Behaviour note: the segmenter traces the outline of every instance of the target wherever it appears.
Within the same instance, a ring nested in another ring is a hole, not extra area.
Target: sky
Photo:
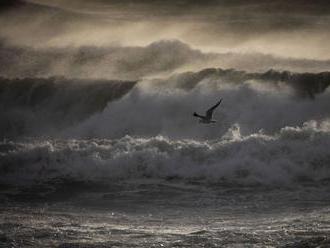
[[[205,52],[228,52],[273,54],[281,57],[324,60],[330,59],[330,47],[329,43],[330,33],[330,1],[287,0],[230,0],[207,0],[203,1],[191,0],[164,1],[156,0],[143,0],[139,1],[125,0],[73,0],[69,1],[61,0],[22,0],[11,1],[5,0],[0,6],[1,10],[0,19],[3,26],[0,32],[0,37],[10,43],[38,47],[95,46],[145,46],[153,42],[161,40],[179,40]]]

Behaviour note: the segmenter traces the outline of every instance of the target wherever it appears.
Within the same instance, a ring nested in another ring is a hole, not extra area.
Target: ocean
[[[208,68],[194,72],[179,72],[169,76],[143,78],[135,81],[57,77],[1,77],[0,92],[1,105],[0,180],[0,247],[266,247],[330,247],[330,110],[329,72],[296,72],[271,70],[251,73],[243,70]],[[209,125],[199,123],[191,114],[195,111],[201,114],[221,98],[222,102],[213,115],[217,122]]]

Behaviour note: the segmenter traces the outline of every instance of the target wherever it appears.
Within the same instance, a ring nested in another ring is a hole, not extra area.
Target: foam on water
[[[177,178],[185,180],[200,180],[215,183],[221,183],[251,185],[290,185],[308,182],[319,182],[330,179],[330,153],[328,148],[330,144],[330,123],[328,119],[320,122],[312,121],[304,123],[301,127],[284,127],[278,132],[272,135],[257,133],[242,135],[238,124],[233,125],[221,138],[206,141],[187,139],[172,139],[162,136],[142,138],[127,136],[117,139],[96,139],[88,140],[66,139],[57,139],[43,140],[29,139],[19,142],[5,141],[1,143],[1,173],[6,176],[1,177],[2,183],[19,183],[44,182],[56,178],[66,178],[85,181],[106,182],[110,180],[145,178],[155,178],[164,179]]]

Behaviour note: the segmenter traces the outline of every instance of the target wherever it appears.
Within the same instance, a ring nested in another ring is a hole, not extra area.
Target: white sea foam
[[[268,135],[257,133],[242,135],[238,124],[233,125],[222,138],[205,141],[200,141],[189,139],[176,140],[161,136],[142,138],[127,136],[117,139],[104,139],[82,140],[69,139],[63,140],[26,140],[19,142],[1,142],[1,172],[7,176],[2,178],[2,183],[18,182],[25,183],[33,181],[46,181],[56,178],[67,178],[86,181],[105,182],[120,179],[152,178],[161,179],[176,178],[184,180],[201,180],[214,183],[219,182],[233,184],[254,185],[258,184],[267,185],[290,185],[301,182],[312,181],[317,182],[330,179],[330,150],[330,123],[328,119],[320,122],[313,121],[307,122],[299,127],[285,127],[273,135]]]

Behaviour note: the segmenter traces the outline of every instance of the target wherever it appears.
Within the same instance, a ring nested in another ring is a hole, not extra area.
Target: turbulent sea
[[[173,65],[163,53],[161,66],[149,59],[152,68],[138,68],[121,57],[112,67],[116,76],[127,73],[127,80],[94,79],[90,77],[71,77],[54,72],[55,65],[43,63],[46,69],[38,65],[16,73],[10,64],[2,65],[0,83],[1,136],[0,149],[0,247],[272,247],[330,247],[330,87],[330,73],[318,71],[308,72],[291,72],[287,70],[249,70],[210,68],[191,71],[181,69],[172,74],[166,63]],[[143,58],[159,56],[159,46],[178,46],[177,51],[192,52],[194,60],[202,55],[180,44],[164,42],[137,51]],[[191,114],[195,111],[201,114],[222,97],[223,101],[215,113],[216,124],[201,125]],[[75,72],[91,67],[80,56]],[[17,53],[14,48],[2,48],[1,53]],[[25,51],[25,60],[35,55]],[[41,54],[41,60],[49,55]]]

